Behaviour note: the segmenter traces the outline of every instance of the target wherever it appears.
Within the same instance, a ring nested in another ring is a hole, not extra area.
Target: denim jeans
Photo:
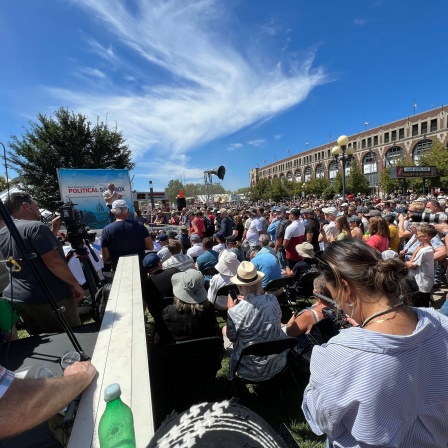
[[[277,260],[282,270],[284,270],[285,269],[287,265],[286,252],[284,251],[278,251],[277,254]]]

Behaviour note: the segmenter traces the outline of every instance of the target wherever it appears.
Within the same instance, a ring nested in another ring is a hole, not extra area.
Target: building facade
[[[448,145],[448,106],[445,111],[443,107],[418,114],[349,136],[348,147],[353,148],[355,157],[364,174],[368,179],[373,192],[377,192],[379,175],[384,168],[394,166],[397,160],[413,160],[417,163],[421,154],[431,148],[433,140],[437,138],[446,146]],[[342,165],[340,162],[335,161],[331,153],[332,148],[338,144],[334,141],[291,156],[262,167],[252,168],[250,172],[250,187],[254,186],[260,179],[268,179],[272,181],[277,178],[304,183],[312,179],[325,177],[332,183]],[[347,162],[345,174],[349,175],[351,162]]]

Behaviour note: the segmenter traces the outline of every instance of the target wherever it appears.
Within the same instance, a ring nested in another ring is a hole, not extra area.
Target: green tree
[[[339,170],[336,174],[336,175],[332,184],[332,187],[335,194],[342,194],[342,189],[343,191],[342,184],[342,175],[340,171]]]
[[[12,136],[8,145],[13,150],[9,152],[9,160],[20,175],[25,191],[31,194],[44,206],[48,206],[52,201],[60,199],[56,168],[99,168],[132,169],[134,165],[131,160],[131,152],[122,135],[116,126],[110,130],[107,123],[101,122],[97,118],[97,123],[93,127],[85,116],[61,108],[54,113],[54,118],[39,114],[37,122],[29,122],[30,128],[20,137]]]
[[[247,196],[251,195],[250,194],[250,187],[244,187],[235,191],[236,194],[241,194]]]
[[[276,179],[274,179],[272,183],[271,194],[270,198],[275,202],[279,202],[285,199],[286,198],[291,197],[291,191],[287,189],[287,184],[277,177]],[[270,199],[268,198],[263,198],[266,199]]]
[[[325,189],[329,187],[329,182],[327,179],[323,178],[315,178],[317,179],[312,179],[307,182],[306,185],[306,193],[309,194],[316,194],[321,195]]]
[[[395,192],[402,191],[402,180],[398,179],[393,179],[391,176],[391,168],[384,168],[379,177],[379,185],[384,192],[389,194]]]
[[[371,191],[371,187],[368,180],[362,171],[356,158],[352,159],[350,173],[346,179],[346,189],[347,193],[358,194],[356,193],[367,194]]]
[[[434,178],[430,178],[430,182],[432,187],[437,187],[448,188],[448,150],[446,146],[438,139],[434,137],[431,149],[424,153],[419,157],[418,165],[423,166],[436,166],[438,173],[438,177]],[[426,185],[428,185],[428,180],[426,180]]]
[[[168,183],[167,187],[165,188],[165,192],[166,192],[169,200],[169,204],[175,202],[176,198],[179,194],[180,190],[181,190],[185,189],[181,181],[177,179],[171,179]]]
[[[271,190],[272,188],[270,180],[266,178],[262,179],[260,179],[251,189],[250,196],[252,201],[257,201],[263,199],[269,199],[271,196]]]

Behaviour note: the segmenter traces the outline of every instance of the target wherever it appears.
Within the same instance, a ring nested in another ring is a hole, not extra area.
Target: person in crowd
[[[269,224],[264,214],[265,213],[265,209],[263,207],[259,207],[257,210],[257,215],[259,219],[262,226],[263,234],[266,234]]]
[[[430,199],[430,200],[426,202],[426,209],[430,210],[431,213],[436,214],[444,213],[444,208],[443,210],[439,202],[435,199]]]
[[[277,227],[275,238],[275,245],[274,249],[276,253],[277,259],[282,269],[286,268],[287,262],[286,255],[286,251],[283,245],[285,234],[286,228],[292,223],[288,218],[287,211],[287,207],[281,207],[279,211],[280,213],[279,219],[280,221]]]
[[[212,249],[214,245],[213,238],[209,237],[203,239],[202,243],[204,251],[204,253],[197,258],[195,267],[203,274],[206,269],[210,267],[214,267],[218,261],[218,252]],[[208,277],[207,280],[210,281],[211,277]]]
[[[399,231],[398,227],[395,223],[395,215],[391,212],[389,212],[383,215],[383,219],[385,219],[388,225],[389,229],[390,236],[389,241],[389,248],[394,251],[398,253],[400,242]]]
[[[278,211],[276,208],[275,210],[271,210],[271,218],[267,231],[267,233],[272,241],[275,242],[275,237],[277,228],[280,223],[280,220],[277,215],[278,215]]]
[[[230,236],[226,238],[226,249],[236,254],[237,258],[240,262],[244,261],[244,253],[241,247],[241,243],[236,240],[234,236]]]
[[[36,257],[34,262],[39,270],[43,280],[52,294],[58,306],[65,308],[64,315],[70,326],[76,326],[81,324],[77,309],[77,302],[82,301],[85,295],[83,289],[67,265],[61,243],[56,237],[61,225],[61,218],[57,217],[52,221],[51,229],[41,222],[38,204],[27,193],[12,193],[3,202],[8,212],[15,220],[15,224],[29,254],[35,253]],[[29,261],[24,257],[7,227],[2,220],[3,226],[0,230],[0,251],[4,259],[12,258],[18,260],[21,270],[12,270],[9,283],[3,292],[3,297],[14,303],[14,307],[23,320],[24,328],[31,334],[47,333],[64,331],[49,302],[45,292],[41,287],[31,268]]]
[[[106,205],[109,210],[109,223],[113,222],[115,219],[115,215],[111,212],[113,202],[117,200],[122,199],[122,195],[121,195],[115,190],[115,186],[114,183],[109,183],[108,188],[109,189],[104,190],[103,195]]]
[[[305,232],[305,241],[313,245],[314,252],[320,251],[319,243],[320,225],[316,217],[312,208],[305,208],[301,210],[302,218],[306,219]]]
[[[368,234],[370,229],[369,228],[369,219],[365,216],[369,211],[368,207],[364,206],[359,206],[357,209],[358,218],[359,217],[361,218],[364,230],[364,234]]]
[[[190,239],[191,247],[187,250],[186,255],[191,257],[195,262],[196,258],[201,255],[205,252],[204,251],[202,247],[201,238],[196,234],[191,234]]]
[[[231,284],[230,278],[236,275],[238,266],[239,266],[240,262],[237,258],[235,253],[229,250],[225,250],[220,253],[218,262],[215,267],[218,273],[213,276],[210,281],[210,285],[207,293],[207,297],[210,302],[214,304],[215,308],[221,311],[227,310],[227,304],[228,296],[217,296],[216,293],[222,287]]]
[[[264,290],[272,280],[280,279],[282,277],[280,265],[278,263],[275,256],[269,253],[263,253],[260,246],[256,246],[256,247],[252,249],[250,256],[251,257],[251,261],[255,266],[258,271],[264,274],[262,285]]]
[[[244,227],[242,219],[240,215],[236,215],[235,217],[234,215],[234,226],[232,230],[232,236],[237,240],[235,241],[241,242],[243,238],[244,231]]]
[[[291,318],[283,328],[287,335],[298,339],[297,349],[299,352],[310,345],[305,333],[309,333],[314,324],[318,322],[324,318],[323,311],[324,308],[333,307],[333,302],[330,293],[327,288],[323,277],[322,275],[314,279],[313,284],[313,294],[318,294],[314,296],[317,301],[310,307],[292,314]]]
[[[187,227],[185,226],[180,226],[179,229],[179,234],[174,237],[179,240],[182,244],[182,250],[185,255],[186,253],[191,246],[191,243],[189,237],[189,231]]]
[[[389,242],[390,232],[387,223],[381,216],[373,215],[369,220],[370,233],[370,237],[365,241],[368,245],[376,249],[380,252],[386,251],[389,247]],[[368,216],[369,214],[365,215]]]
[[[415,212],[419,213],[423,213],[425,206],[423,202],[414,202],[409,205],[408,209],[407,214],[401,213],[398,216],[399,238],[406,240],[412,237],[412,233],[409,227],[412,222],[411,218],[413,213]]]
[[[259,235],[264,233],[262,225],[259,218],[257,214],[257,210],[258,209],[254,208],[249,209],[250,217],[251,221],[246,233],[246,239],[250,247],[253,247],[259,244],[258,243]]]
[[[228,216],[228,211],[224,208],[223,207],[220,211],[221,220],[219,233],[220,233],[225,237],[232,235],[233,231],[234,223],[232,219]]]
[[[305,233],[305,227],[299,219],[300,215],[299,209],[293,208],[290,212],[289,219],[291,223],[286,229],[284,239],[282,244],[286,252],[287,266],[292,267],[301,259],[300,255],[296,251],[296,246],[304,241]]]
[[[24,379],[16,378],[14,373],[0,366],[0,422],[0,436],[1,440],[23,433],[39,425],[55,415],[83,392],[96,376],[96,369],[90,361],[82,362],[76,362],[65,369],[62,377],[56,377],[41,379]]]
[[[327,435],[328,446],[343,447],[391,446],[402,447],[440,447],[446,445],[446,423],[448,416],[448,389],[446,381],[448,374],[448,319],[434,310],[409,306],[414,290],[405,264],[397,258],[383,260],[380,253],[357,239],[346,239],[330,245],[320,257],[320,269],[333,299],[351,319],[354,326],[343,330],[326,344],[313,347],[310,368],[310,380],[304,394],[302,410],[314,433]],[[429,381],[427,372],[433,372]]]
[[[227,325],[222,328],[226,350],[231,351],[229,366],[229,380],[233,379],[233,371],[242,350],[251,340],[267,340],[280,338],[286,336],[281,327],[281,310],[277,298],[271,294],[264,294],[262,287],[263,273],[258,272],[254,264],[244,260],[237,269],[237,275],[231,278],[231,282],[237,285],[240,293],[238,299],[234,301],[229,294],[228,299],[228,310]],[[261,357],[244,357],[239,366],[238,375],[244,379],[257,381],[268,380],[283,369],[286,363],[286,351],[280,354]]]
[[[219,254],[220,252],[226,248],[225,241],[226,241],[226,237],[221,232],[214,234],[214,239],[216,243],[213,247],[213,250]]]
[[[113,270],[117,265],[119,257],[134,254],[138,255],[141,263],[145,255],[145,250],[153,250],[153,242],[146,227],[141,223],[129,218],[129,208],[127,204],[124,200],[116,200],[112,205],[111,211],[115,217],[115,221],[105,227],[102,232],[102,254],[104,263],[112,263]]]
[[[142,223],[143,224],[147,224],[148,222],[146,218],[142,216],[142,214],[140,210],[136,210],[134,215],[134,219],[137,221]]]
[[[360,217],[356,216],[352,216],[348,218],[347,218],[350,228],[351,237],[356,238],[362,240],[364,239],[364,233],[362,220]]]
[[[270,237],[266,234],[262,234],[259,238],[259,245],[262,249],[258,252],[261,253],[267,253],[273,255],[274,257],[276,256],[274,248],[269,246],[269,244],[271,241]]]
[[[169,259],[172,255],[170,251],[169,250],[168,245],[169,239],[167,234],[163,233],[158,236],[159,243],[161,247],[161,248],[157,253],[157,255],[160,259],[162,263]]]
[[[164,307],[163,299],[167,297],[173,297],[173,292],[171,279],[174,274],[181,271],[175,267],[163,269],[161,260],[156,253],[148,253],[143,260],[143,267],[145,270],[147,276],[146,281],[146,287],[143,291],[143,299],[147,305],[150,312],[156,322],[161,318],[161,311]]]
[[[215,336],[217,324],[214,309],[212,305],[207,299],[207,293],[204,287],[204,279],[201,273],[194,269],[187,269],[186,271],[177,273],[172,276],[172,280],[174,299],[173,304],[166,307],[162,312],[162,318],[168,333],[161,335],[160,343],[163,344],[173,341],[180,341]]]
[[[405,262],[406,265],[410,271],[410,275],[414,278],[417,283],[419,290],[418,294],[414,297],[415,303],[414,301],[415,306],[424,307],[429,307],[431,297],[431,293],[434,283],[434,250],[431,244],[431,239],[436,233],[435,229],[425,223],[421,223],[417,229],[417,234],[418,244],[414,251],[410,260]]]
[[[344,213],[343,215],[339,216],[335,219],[335,224],[338,231],[335,240],[339,240],[350,237],[351,235],[351,230],[346,217]]]
[[[162,226],[166,224],[166,217],[162,210],[162,209],[159,208],[156,213],[154,217],[153,222],[156,226]]]
[[[176,211],[173,210],[171,213],[171,216],[168,222],[168,224],[173,225],[179,225],[180,220],[180,216],[178,215]]]
[[[182,253],[182,244],[179,240],[175,239],[169,239],[168,244],[168,249],[172,256],[168,259],[162,263],[163,269],[173,268],[174,267],[183,272],[189,269],[194,268],[194,262],[192,258]]]
[[[187,216],[190,222],[189,233],[190,237],[193,234],[197,234],[202,239],[204,235],[205,229],[205,227],[202,219],[203,215],[202,211],[198,210],[196,213],[192,212],[187,212]]]
[[[335,222],[334,222],[337,216],[338,212],[337,207],[329,207],[321,209],[325,216],[325,219],[328,220],[328,224],[322,226],[320,231],[319,242],[323,244],[323,248],[328,247],[329,241],[333,241],[335,239],[338,232]]]

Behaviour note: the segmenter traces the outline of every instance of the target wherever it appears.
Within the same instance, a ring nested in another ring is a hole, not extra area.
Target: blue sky
[[[113,125],[117,123],[132,151],[136,167],[132,172],[134,189],[146,191],[151,179],[156,191],[163,190],[170,179],[185,178],[186,182],[203,182],[203,172],[223,164],[228,171],[222,185],[232,190],[249,185],[249,169],[291,155],[334,140],[341,134],[349,135],[364,130],[365,119],[373,127],[414,114],[414,99],[419,112],[448,103],[446,43],[445,35],[448,2],[439,0],[417,1],[380,0],[312,1],[286,0],[72,0],[16,0],[2,3],[0,19],[0,44],[2,59],[0,74],[0,141],[7,145],[11,135],[20,135],[38,113],[50,115],[61,106],[86,115],[94,122],[97,116]]]

